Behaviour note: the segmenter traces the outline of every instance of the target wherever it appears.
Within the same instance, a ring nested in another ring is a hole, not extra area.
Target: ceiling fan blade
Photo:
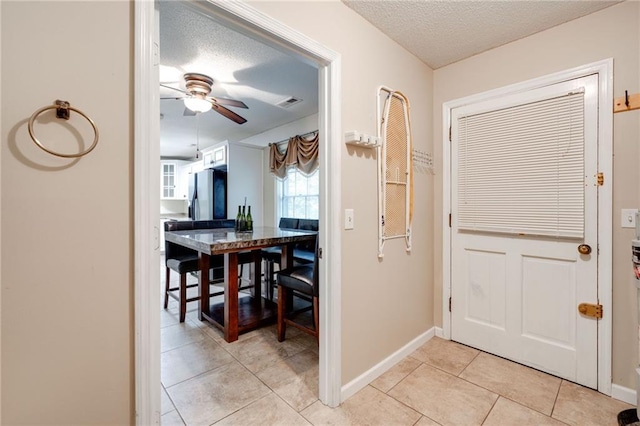
[[[182,90],[182,89],[177,88],[164,84],[160,83],[160,86],[166,88],[173,90],[175,90],[180,92],[184,94],[188,94],[187,92]]]
[[[195,116],[196,114],[197,113],[185,107],[185,109],[183,113],[183,116]]]
[[[248,109],[248,107],[244,102],[237,100],[224,98],[214,97],[210,97],[210,99],[212,99],[217,103],[221,105],[225,105],[242,108],[247,109]]]
[[[185,98],[183,97],[161,97],[160,100],[182,100]]]
[[[230,110],[222,106],[215,103],[212,103],[212,109],[229,119],[239,124],[244,124],[247,120]]]

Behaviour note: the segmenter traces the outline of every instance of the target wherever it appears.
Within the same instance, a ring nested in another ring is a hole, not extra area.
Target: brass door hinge
[[[451,229],[452,221],[452,216],[450,213],[448,219],[448,224]]]
[[[451,143],[452,139],[452,128],[450,125],[449,130],[449,140]]]
[[[449,297],[449,302],[448,309],[449,307],[449,312],[452,312],[452,299],[453,298]]]
[[[586,303],[582,303],[578,305],[578,310],[582,315],[599,319],[603,318],[603,310],[602,305]]]
[[[597,185],[599,186],[603,186],[604,182],[604,174],[602,172],[598,172],[597,175]]]

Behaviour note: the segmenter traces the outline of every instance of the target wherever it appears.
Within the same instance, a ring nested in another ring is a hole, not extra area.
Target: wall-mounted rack
[[[640,109],[640,93],[629,95],[625,89],[625,96],[614,99],[614,113],[629,111],[637,109]]]
[[[434,170],[432,154],[427,152],[415,149],[412,149],[411,153],[414,170],[417,172],[421,172],[426,171],[431,174],[435,174]]]
[[[376,148],[380,146],[379,142],[379,138],[376,136],[368,135],[354,130],[345,133],[345,142],[347,145],[358,146],[364,148]]]

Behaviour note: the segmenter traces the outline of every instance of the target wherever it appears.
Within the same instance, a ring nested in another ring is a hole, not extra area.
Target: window
[[[279,217],[290,217],[310,219],[319,219],[319,172],[317,171],[310,176],[306,176],[299,172],[297,168],[292,167],[287,170],[286,178],[277,182],[278,194],[278,203]]]

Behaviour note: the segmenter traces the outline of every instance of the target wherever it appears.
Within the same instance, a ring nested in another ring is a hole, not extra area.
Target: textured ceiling
[[[212,111],[196,116],[183,116],[184,106],[182,100],[161,100],[161,155],[166,157],[193,158],[197,139],[201,149],[226,140],[234,143],[318,112],[318,71],[304,62],[227,28],[183,1],[159,1],[160,21],[160,80],[183,90],[182,75],[187,72],[203,73],[215,79],[211,95],[220,97],[238,99],[248,105],[250,109],[228,108],[248,119],[247,123],[239,125]],[[521,0],[495,1],[341,0],[347,5],[428,65],[435,69],[610,6],[619,1],[554,0],[542,1]],[[286,109],[274,105],[290,96],[301,98],[303,102]],[[161,88],[160,97],[181,96],[177,91]]]
[[[250,109],[227,107],[248,120],[245,124],[239,125],[213,111],[193,116],[184,116],[184,105],[182,100],[171,100],[165,99],[160,101],[161,121],[161,153],[162,157],[191,158],[195,155],[196,138],[201,149],[225,140],[238,141],[318,112],[318,74],[317,69],[290,56],[227,28],[189,6],[186,2],[160,1],[160,82],[184,90],[182,75],[187,72],[195,72],[205,74],[213,78],[212,96],[242,100]],[[275,104],[291,96],[299,98],[304,101],[285,109]],[[181,96],[180,92],[160,87],[160,98]]]
[[[619,1],[577,1],[573,0],[553,1],[480,1],[350,0],[342,0],[345,4],[431,67],[435,69],[574,19],[584,16],[617,3]]]

